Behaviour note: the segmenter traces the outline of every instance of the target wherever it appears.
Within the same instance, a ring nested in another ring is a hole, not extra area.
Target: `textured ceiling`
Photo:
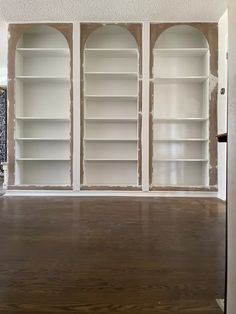
[[[227,0],[0,0],[0,84],[6,84],[6,78],[7,72],[6,68],[7,60],[7,26],[6,22],[43,21],[146,21],[161,21],[165,22],[172,21],[187,21],[214,22],[218,21],[227,8]]]
[[[220,17],[226,9],[227,0],[0,0],[0,21],[44,21],[48,20],[53,21],[115,21],[119,20],[124,21],[146,20],[153,21],[218,21]]]

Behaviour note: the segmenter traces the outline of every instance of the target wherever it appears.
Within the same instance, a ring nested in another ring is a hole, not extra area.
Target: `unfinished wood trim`
[[[142,141],[141,137],[142,131],[142,24],[140,23],[81,23],[80,28],[80,58],[81,62],[80,69],[80,91],[81,89],[80,98],[80,131],[81,135],[80,148],[80,177],[81,189],[84,190],[88,187],[83,185],[84,181],[84,141],[83,143],[84,135],[84,79],[84,51],[86,42],[90,35],[95,31],[100,28],[104,26],[111,25],[115,25],[120,26],[128,30],[132,34],[136,41],[139,52],[139,60],[138,58],[139,66],[139,76],[138,80],[139,88],[138,94],[139,98],[138,103],[138,137],[139,135],[138,144],[138,184],[141,185],[142,179]],[[102,188],[109,190],[109,187]],[[125,189],[128,190],[129,186]],[[113,186],[111,189],[114,190]]]
[[[149,93],[149,109],[150,107],[149,116],[149,185],[153,184],[152,183],[153,171],[153,118],[154,100],[154,85],[153,81],[150,80]],[[150,52],[151,54],[153,53],[151,52]],[[151,76],[151,73],[150,74]]]
[[[182,187],[164,186],[166,187],[151,186],[153,187],[150,187],[150,191],[211,191],[216,192],[218,188],[214,187]]]
[[[7,141],[8,145],[8,186],[9,190],[11,186],[19,187],[14,185],[15,183],[15,56],[17,44],[19,40],[25,31],[30,28],[36,26],[48,26],[56,29],[63,34],[68,43],[68,47],[70,50],[70,81],[71,79],[70,102],[71,133],[70,148],[70,176],[71,186],[73,183],[73,23],[26,23],[24,24],[9,24],[8,31],[10,35],[8,42],[8,137]],[[38,189],[38,186],[35,186],[35,189]]]
[[[46,186],[38,185],[10,185],[6,188],[8,188],[8,190],[73,190],[73,187],[71,186],[52,186],[44,185]]]
[[[107,191],[105,190],[112,191],[141,191],[142,189],[142,187],[140,186],[129,186],[125,187],[121,186],[92,186],[82,185],[81,188],[81,190],[84,190],[97,191],[95,190],[104,191],[102,190]]]
[[[217,109],[218,87],[218,83],[214,84],[214,80],[216,83],[218,80],[218,23],[161,23],[157,24],[155,23],[151,23],[150,28],[150,78],[153,78],[153,49],[157,40],[162,33],[169,28],[174,26],[183,25],[191,26],[197,29],[205,36],[207,40],[209,45],[210,55],[210,86],[211,88],[211,80],[214,87],[212,91],[210,87],[209,103],[209,186],[217,190],[217,141],[216,137],[217,133]],[[150,149],[150,184],[152,184],[153,168],[152,170],[153,154],[153,123],[152,114],[154,103],[153,84],[150,80]]]
[[[138,185],[142,185],[142,82],[141,80],[138,82],[139,86],[139,90],[138,95],[139,93],[138,108]]]

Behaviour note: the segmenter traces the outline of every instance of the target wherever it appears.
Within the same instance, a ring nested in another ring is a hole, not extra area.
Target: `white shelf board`
[[[155,77],[153,80],[154,83],[165,83],[170,84],[189,83],[202,83],[206,81],[209,77],[207,76],[191,76],[183,77],[179,76],[177,77]]]
[[[113,138],[109,139],[110,138],[84,138],[84,141],[91,142],[103,142],[101,141],[106,142],[136,142],[139,140],[137,139],[133,139],[121,138],[123,139],[115,138],[117,139]]]
[[[47,82],[64,83],[68,83],[70,82],[70,78],[68,77],[50,76],[16,76],[16,79],[20,80],[27,83],[32,82]]]
[[[105,182],[101,184],[93,184],[84,182],[82,185],[82,187],[89,187],[91,188],[96,187],[94,188],[101,186],[101,187],[105,186],[114,187],[118,187],[116,186],[126,189],[124,188],[131,187],[135,187],[133,188],[141,187],[140,185],[130,184],[124,184],[119,182],[118,181],[116,185],[114,182]],[[106,196],[109,195],[111,195],[112,194],[108,192],[110,191],[105,191]],[[117,192],[115,192],[114,196],[118,195],[117,194]],[[99,191],[99,195],[101,195],[101,191]],[[88,193],[87,191],[85,195],[88,195]],[[134,195],[134,193],[133,191],[131,195]],[[128,192],[126,191],[125,191],[126,193]]]
[[[117,123],[128,123],[132,122],[135,123],[139,120],[135,118],[85,118],[85,121],[90,122],[95,122],[108,123],[112,122]]]
[[[194,57],[205,56],[206,54],[209,50],[208,48],[183,48],[177,49],[179,48],[173,49],[175,48],[171,49],[166,48],[168,49],[154,49],[153,52],[154,56],[163,57]]]
[[[86,157],[85,161],[88,162],[137,162],[137,159],[87,159]]]
[[[206,159],[186,159],[182,158],[184,159],[155,159],[152,161],[157,162],[207,162],[210,160]]]
[[[138,97],[137,95],[85,95],[85,99],[87,100],[100,101],[136,101]]]
[[[104,49],[88,48],[83,51],[85,51],[85,55],[90,57],[109,58],[128,58],[137,57],[138,54],[138,50],[136,49]]]
[[[20,53],[22,56],[27,57],[69,57],[70,55],[70,50],[66,48],[17,48],[17,50],[16,51]]]
[[[117,79],[121,79],[128,80],[137,79],[138,75],[138,73],[136,72],[84,72],[85,76],[89,79],[112,79],[116,80]]]
[[[207,139],[196,138],[192,139],[192,138],[190,139],[154,139],[154,141],[161,142],[206,142],[209,140]]]
[[[16,140],[21,141],[70,141],[70,139],[68,138],[63,138],[65,139],[61,138],[16,138]]]
[[[204,189],[210,187],[207,185],[186,185],[172,184],[168,184],[164,185],[156,184],[155,183],[151,185],[154,187],[159,188],[164,188],[166,189],[167,187],[174,188],[180,188],[184,190],[185,188],[189,190],[189,189],[193,188]]]
[[[70,161],[70,158],[16,158],[17,161]]]
[[[153,118],[154,122],[166,122],[164,121],[169,122],[183,122],[181,121],[186,122],[202,122],[207,121],[210,119],[208,118]]]
[[[30,121],[45,121],[64,122],[68,122],[71,120],[68,118],[61,118],[45,117],[16,117],[17,120]]]

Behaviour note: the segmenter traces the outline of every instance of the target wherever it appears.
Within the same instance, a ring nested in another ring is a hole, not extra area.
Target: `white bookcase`
[[[83,54],[84,63],[83,68],[84,92],[84,114],[82,118],[83,128],[83,185],[90,187],[117,187],[138,186],[138,146],[139,134],[138,129],[139,125],[138,114],[139,90],[139,53],[135,39],[125,28],[117,25],[108,25],[99,28],[92,33],[87,40]]]
[[[210,55],[207,41],[200,31],[190,26],[175,26],[168,29],[161,34],[156,42],[153,51],[153,63],[152,76],[154,95],[152,112],[153,120],[153,127],[152,186],[159,187],[209,187],[209,118],[208,114],[209,110],[209,63]]]
[[[77,22],[73,23],[35,23],[9,24],[8,79],[8,190],[53,190],[57,192],[65,190],[72,190],[80,195],[92,193],[99,195],[117,195],[118,191],[132,195],[151,192],[155,195],[186,193],[209,193],[217,191],[217,123],[218,28],[217,23],[110,23]]]
[[[27,29],[17,44],[15,60],[15,161],[15,185],[70,186],[71,182],[70,174],[71,170],[70,135],[70,71],[70,51],[65,37],[55,28],[43,25],[36,25]]]

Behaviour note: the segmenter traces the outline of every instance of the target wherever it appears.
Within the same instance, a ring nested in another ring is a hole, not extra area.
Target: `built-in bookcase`
[[[71,178],[70,125],[70,92],[71,88],[70,81],[70,50],[66,39],[56,28],[43,25],[36,25],[26,29],[18,42],[15,54],[15,185],[66,186],[71,185]]]
[[[217,191],[217,123],[218,28],[217,23],[150,23],[149,28],[147,23],[68,23],[9,24],[8,79],[8,190],[48,190],[119,191]]]
[[[138,186],[138,163],[139,119],[138,107],[139,99],[139,53],[135,39],[128,30],[123,27],[116,25],[107,25],[99,28],[90,35],[86,42],[83,54],[84,107],[82,119],[83,133],[83,178],[82,185],[90,187],[117,187]]]
[[[169,28],[161,34],[155,44],[153,51],[153,65],[152,74],[153,92],[152,121],[153,136],[152,173],[152,186],[159,187],[179,187],[183,188],[190,187],[209,187],[209,114],[209,49],[207,41],[202,33],[193,27],[180,25]]]

